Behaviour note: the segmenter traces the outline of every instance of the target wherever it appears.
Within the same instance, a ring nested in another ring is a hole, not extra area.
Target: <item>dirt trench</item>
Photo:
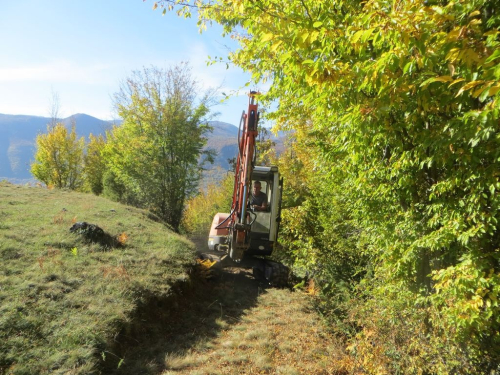
[[[264,280],[258,280],[253,277],[251,268],[244,265],[237,266],[226,260],[210,268],[205,264],[194,269],[189,282],[177,287],[175,295],[163,301],[155,301],[143,307],[135,320],[134,328],[117,338],[118,344],[114,349],[115,361],[108,361],[104,373],[119,374],[273,374],[343,374],[341,343],[330,334],[312,307],[312,297],[300,291],[270,288]],[[201,253],[206,253],[205,242],[194,239]]]

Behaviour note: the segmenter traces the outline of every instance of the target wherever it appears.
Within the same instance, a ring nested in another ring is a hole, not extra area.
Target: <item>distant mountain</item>
[[[213,121],[209,123],[213,127],[213,131],[208,136],[207,148],[213,149],[218,152],[213,165],[208,167],[211,169],[218,168],[224,170],[228,170],[230,167],[228,160],[236,155],[237,151],[237,146],[238,128],[231,124],[218,121]]]
[[[90,134],[96,135],[101,134],[105,134],[106,130],[110,130],[114,124],[118,124],[121,123],[121,120],[110,121],[106,121],[98,119],[89,115],[83,114],[78,113],[71,116],[62,120],[65,125],[69,127],[75,122],[77,134],[80,137],[84,136],[88,140],[89,133]],[[45,128],[44,132],[47,130]]]
[[[235,137],[235,139],[238,135],[238,128],[235,126],[231,124],[223,122],[217,121],[212,121],[208,123],[213,127],[213,130],[209,137]]]
[[[30,172],[30,165],[33,160],[35,149],[35,140],[37,135],[46,132],[51,119],[47,117],[20,115],[10,115],[0,114],[0,179],[5,179],[17,183],[21,183],[31,181],[33,177]],[[101,120],[85,114],[77,114],[60,120],[69,127],[74,123],[79,137],[84,137],[88,139],[89,134],[104,134],[106,130],[112,127],[113,122]]]
[[[10,115],[0,114],[0,180],[5,179],[18,184],[35,181],[30,172],[30,165],[34,158],[36,135],[47,132],[47,125],[52,120],[46,117],[19,115]],[[212,171],[208,173],[213,177],[209,178],[215,182],[231,168],[227,160],[235,157],[237,153],[238,128],[231,124],[213,120],[210,124],[213,128],[212,132],[208,134],[207,148],[213,149],[218,153],[213,166],[207,166]],[[84,114],[76,114],[60,120],[69,128],[74,123],[78,136],[88,138],[89,134],[97,135],[102,134],[120,121],[106,121]],[[282,150],[284,136],[272,137],[277,144],[278,150]]]

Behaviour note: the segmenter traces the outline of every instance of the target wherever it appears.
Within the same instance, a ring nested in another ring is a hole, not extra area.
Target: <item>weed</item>
[[[216,319],[215,324],[219,327],[223,329],[228,327],[229,325],[226,321],[220,318],[218,319]]]
[[[128,238],[127,234],[124,232],[117,237],[117,241],[122,245],[125,245],[126,241],[127,243]]]
[[[262,335],[258,333],[260,332],[253,331],[249,331],[251,332],[247,332],[244,336],[245,339],[250,340],[257,339]],[[240,328],[244,328],[246,327],[242,327]]]
[[[234,348],[238,346],[234,341],[230,340],[226,341],[220,344],[224,348]]]
[[[264,354],[260,354],[258,355],[257,355],[252,358],[253,362],[257,368],[258,367],[261,370],[270,370],[273,366],[272,360],[271,359],[268,355]]]
[[[203,358],[197,358],[194,356],[189,354],[185,355],[181,355],[167,354],[165,358],[165,368],[172,370],[178,370],[194,366],[198,364]]]
[[[284,375],[298,375],[302,374],[296,369],[288,365],[284,365],[286,366],[279,366],[277,369],[277,374]]]

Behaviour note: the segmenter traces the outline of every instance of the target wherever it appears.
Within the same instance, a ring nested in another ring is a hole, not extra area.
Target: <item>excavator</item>
[[[283,179],[279,176],[278,166],[256,166],[257,147],[256,140],[258,133],[258,126],[259,116],[257,99],[258,93],[252,90],[249,95],[248,112],[243,111],[239,125],[238,138],[238,153],[236,157],[234,186],[230,213],[218,213],[214,216],[208,239],[209,250],[226,252],[234,263],[239,263],[244,259],[246,264],[251,263],[255,274],[264,277],[270,285],[278,287],[287,286],[289,269],[280,263],[266,259],[273,251],[277,245],[277,239],[281,215],[281,201],[283,185]],[[258,208],[251,204],[252,198],[252,186],[258,184],[261,188],[261,193],[265,194],[263,205]]]

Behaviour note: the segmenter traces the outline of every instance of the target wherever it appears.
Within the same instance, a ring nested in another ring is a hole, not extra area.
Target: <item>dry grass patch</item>
[[[170,370],[178,370],[186,368],[190,368],[207,361],[207,356],[201,355],[198,353],[192,354],[194,353],[188,353],[183,355],[175,354],[170,354],[166,356],[165,361],[165,367]]]
[[[237,323],[230,325],[211,341],[211,345],[197,352],[201,355],[210,358],[209,362],[194,364],[190,367],[174,371],[170,369],[162,374],[207,374],[211,373],[226,374],[343,374],[339,361],[342,355],[341,344],[331,336],[315,312],[305,307],[311,304],[311,297],[299,292],[292,292],[288,290],[269,289],[258,297],[256,306],[246,310]]]

